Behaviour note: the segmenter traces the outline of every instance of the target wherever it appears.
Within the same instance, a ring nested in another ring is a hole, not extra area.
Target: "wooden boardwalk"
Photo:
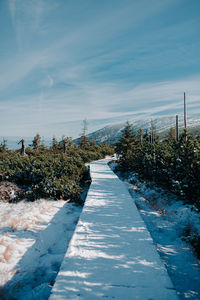
[[[102,160],[90,164],[92,183],[88,193],[84,207],[75,231],[57,277],[56,281],[51,293],[50,300],[66,299],[85,299],[89,300],[102,299],[115,299],[128,300],[132,299],[151,300],[171,300],[178,299],[177,295],[166,270],[161,260],[150,235],[126,187],[110,169],[106,160]]]

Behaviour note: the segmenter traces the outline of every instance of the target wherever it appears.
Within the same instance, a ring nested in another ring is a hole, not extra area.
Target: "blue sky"
[[[126,121],[132,114],[132,119],[175,114],[182,114],[183,92],[187,94],[189,115],[200,114],[200,0],[194,0],[83,0],[0,0],[0,136],[33,136],[38,132],[46,138],[63,135],[77,137],[81,131],[82,120],[87,118],[90,132],[120,119]]]

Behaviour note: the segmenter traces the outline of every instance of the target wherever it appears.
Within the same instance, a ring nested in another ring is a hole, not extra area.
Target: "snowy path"
[[[91,299],[91,300],[104,298],[111,299],[139,299],[143,300],[147,299],[162,300],[167,299],[172,300],[177,298],[176,292],[173,286],[165,268],[157,252],[150,235],[142,219],[125,186],[111,170],[107,164],[107,160],[102,160],[90,164],[91,171],[92,183],[81,215],[75,231],[57,277],[56,282],[52,290],[50,300],[59,299]]]

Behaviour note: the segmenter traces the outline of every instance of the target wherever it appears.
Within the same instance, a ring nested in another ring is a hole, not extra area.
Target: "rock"
[[[3,181],[1,182],[0,183],[0,201],[10,202],[17,201],[18,201],[24,198],[24,190],[17,186],[15,183],[7,181]]]

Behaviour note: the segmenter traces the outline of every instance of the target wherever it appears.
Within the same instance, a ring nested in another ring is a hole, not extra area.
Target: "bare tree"
[[[89,143],[89,139],[86,135],[86,133],[88,129],[87,123],[87,119],[84,119],[83,122],[83,129],[81,135],[79,144],[81,148],[85,148]]]
[[[23,138],[18,144],[22,143],[21,144],[21,148],[20,153],[23,157],[24,156],[26,155],[25,150],[25,141]]]
[[[73,142],[72,143],[72,138],[63,136],[62,138],[63,152],[66,153],[67,152],[67,148],[68,149],[72,146]]]

